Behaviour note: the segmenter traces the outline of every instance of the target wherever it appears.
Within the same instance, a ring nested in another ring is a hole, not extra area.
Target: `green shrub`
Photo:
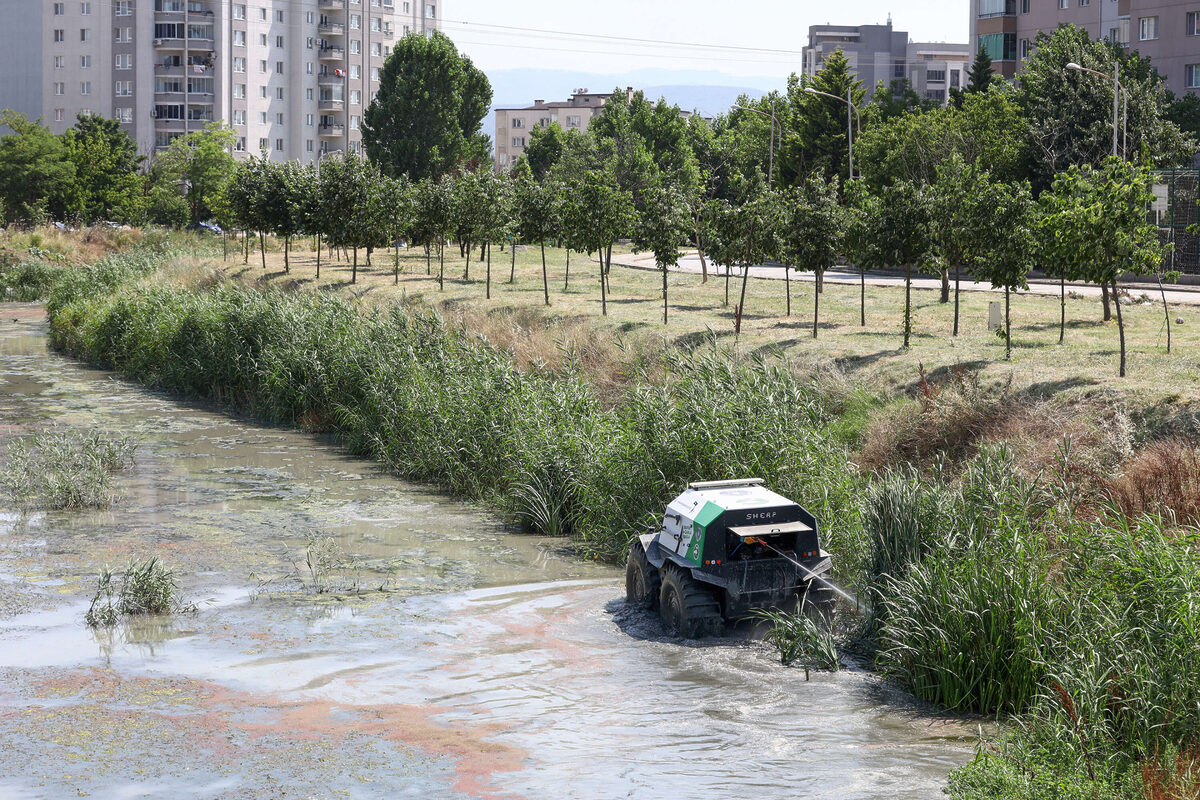
[[[124,616],[192,612],[196,610],[194,605],[183,601],[173,571],[153,557],[143,562],[130,561],[126,569],[120,576],[118,585],[116,577],[107,566],[102,569],[97,581],[97,589],[84,618],[89,626],[98,627],[114,625]]]
[[[112,487],[112,474],[132,465],[136,443],[133,439],[107,437],[97,432],[58,431],[48,430],[15,439],[9,443],[4,471],[0,478],[0,484],[18,505],[24,508],[62,509],[107,508],[116,496]]]
[[[33,302],[46,296],[54,285],[61,277],[66,267],[60,264],[53,264],[40,259],[30,259],[17,264],[0,266],[0,300],[18,302]]]

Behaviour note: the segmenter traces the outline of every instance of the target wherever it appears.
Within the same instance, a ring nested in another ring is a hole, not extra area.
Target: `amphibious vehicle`
[[[626,590],[628,602],[658,610],[665,627],[672,633],[688,638],[720,634],[726,622],[741,620],[757,609],[795,609],[798,603],[828,619],[833,607],[833,592],[827,582],[832,563],[829,554],[821,549],[817,519],[801,506],[764,487],[761,479],[693,483],[667,506],[661,525],[633,541],[627,560]]]

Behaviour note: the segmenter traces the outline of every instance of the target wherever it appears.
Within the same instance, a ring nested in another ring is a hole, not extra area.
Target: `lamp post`
[[[773,164],[775,144],[775,138],[776,116],[775,112],[776,98],[772,95],[771,113],[769,114],[757,109],[739,105],[735,103],[732,107],[768,118],[771,122],[769,152],[768,187],[769,191],[773,185]],[[782,131],[779,138],[782,139]]]
[[[1118,134],[1120,123],[1121,99],[1124,95],[1125,120],[1127,126],[1127,113],[1128,99],[1126,90],[1119,81],[1119,74],[1120,66],[1118,61],[1114,66],[1114,74],[1110,76],[1102,72],[1083,67],[1076,62],[1067,63],[1067,69],[1088,73],[1112,80],[1114,85],[1113,112],[1113,120],[1112,155],[1117,158],[1118,153]],[[1127,131],[1125,132],[1126,140],[1123,144],[1127,144]]]
[[[857,109],[852,100],[852,87],[847,86],[847,94],[845,98],[829,93],[818,90],[810,86],[805,88],[805,92],[837,100],[847,105],[847,128],[848,144],[849,178],[854,179],[853,152],[853,122],[856,117],[861,130],[861,118]]]

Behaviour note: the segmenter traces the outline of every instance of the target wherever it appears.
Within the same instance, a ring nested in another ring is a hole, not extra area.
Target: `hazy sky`
[[[519,0],[510,3],[493,0],[448,0],[443,8],[445,29],[484,70],[537,67],[598,72],[621,72],[641,68],[708,69],[740,75],[777,75],[797,70],[808,27],[815,24],[883,24],[891,12],[894,26],[920,41],[966,41],[968,34],[968,0],[825,0],[607,0]],[[667,46],[651,42],[701,44],[705,47]],[[633,42],[603,37],[633,38],[649,42]],[[568,36],[531,30],[585,34]]]

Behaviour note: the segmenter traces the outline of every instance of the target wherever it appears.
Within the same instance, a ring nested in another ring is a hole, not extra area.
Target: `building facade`
[[[908,32],[894,30],[891,19],[884,25],[842,26],[810,26],[807,46],[802,51],[803,72],[811,77],[820,70],[827,58],[840,48],[848,59],[852,71],[870,94],[879,84],[890,85],[893,80],[907,79],[920,97],[944,104],[949,103],[950,89],[962,87],[973,53],[969,44],[911,42]]]
[[[1190,0],[969,0],[971,40],[976,48],[982,48],[992,57],[994,70],[1007,77],[1013,77],[1031,54],[1038,32],[1052,32],[1060,24],[1072,24],[1083,28],[1094,38],[1106,38],[1149,58],[1172,91],[1179,95],[1200,89],[1200,2]]]
[[[429,33],[440,25],[441,8],[435,0],[13,0],[21,9],[0,37],[0,105],[41,119],[57,134],[67,130],[81,112],[115,117],[148,155],[166,148],[174,138],[220,120],[237,132],[237,153],[267,153],[274,160],[312,161],[322,153],[361,147],[361,115],[378,87],[379,72],[397,39],[411,32]]]
[[[565,130],[586,131],[590,122],[612,97],[611,93],[591,93],[586,89],[575,89],[569,100],[558,102],[534,101],[533,105],[517,108],[496,108],[495,113],[495,141],[494,156],[497,170],[511,168],[525,151],[529,141],[530,132],[535,128],[557,123]],[[632,99],[633,90],[630,86],[625,92]]]

